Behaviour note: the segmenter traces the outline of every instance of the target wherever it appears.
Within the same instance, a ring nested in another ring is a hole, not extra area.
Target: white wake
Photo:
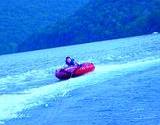
[[[143,71],[149,68],[156,66],[160,66],[160,58],[158,57],[152,57],[150,58],[146,58],[142,60],[139,60],[126,63],[122,64],[104,65],[96,65],[96,70],[93,72],[89,74],[79,77],[68,80],[55,83],[41,87],[37,88],[34,88],[21,92],[21,94],[6,94],[0,95],[0,121],[6,120],[19,117],[18,113],[31,108],[37,106],[44,104],[49,100],[51,99],[55,99],[59,97],[65,96],[66,94],[67,93],[73,90],[83,87],[89,86],[95,84],[99,84],[103,82],[116,77],[117,76],[122,76],[132,72]]]

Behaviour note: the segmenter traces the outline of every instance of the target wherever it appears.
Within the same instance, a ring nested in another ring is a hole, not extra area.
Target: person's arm
[[[74,64],[77,65],[79,65],[79,63],[75,60],[74,59]]]

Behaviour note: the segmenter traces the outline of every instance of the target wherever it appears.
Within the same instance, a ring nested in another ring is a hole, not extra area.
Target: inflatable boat
[[[91,63],[85,62],[87,63],[83,63],[77,66],[73,66],[64,68],[58,69],[55,71],[55,75],[58,79],[63,80],[65,80],[73,77],[77,77],[85,74],[89,72],[92,72],[95,68],[94,64],[92,63]]]

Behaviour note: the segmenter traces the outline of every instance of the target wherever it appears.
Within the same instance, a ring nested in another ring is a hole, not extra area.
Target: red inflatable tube
[[[58,79],[63,80],[70,79],[68,78],[80,76],[89,72],[93,71],[95,68],[95,67],[93,63],[83,63],[78,66],[74,66],[61,69],[56,70],[55,75]]]
[[[75,70],[72,76],[74,77],[82,75],[92,71],[96,68],[95,67],[93,63],[84,63],[82,64],[81,65],[81,66]]]
[[[63,80],[69,79],[71,77],[71,73],[69,72],[64,71],[66,70],[60,69],[58,70],[56,70],[55,75],[58,79]]]

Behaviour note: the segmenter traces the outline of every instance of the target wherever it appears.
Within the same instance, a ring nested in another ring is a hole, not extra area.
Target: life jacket
[[[66,59],[66,63],[68,66],[72,66],[76,65],[74,58],[73,60],[72,58],[70,62],[69,63]]]

